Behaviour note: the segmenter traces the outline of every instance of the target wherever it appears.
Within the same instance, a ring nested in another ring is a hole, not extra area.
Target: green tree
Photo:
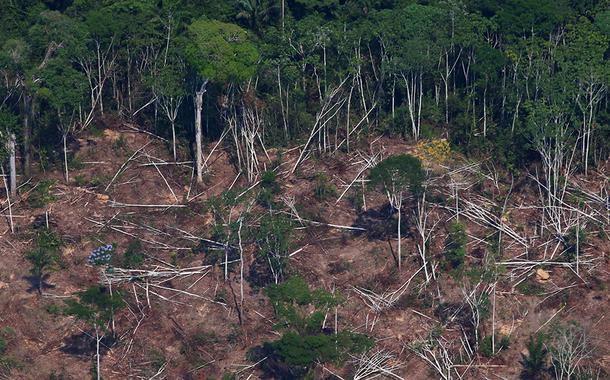
[[[305,375],[315,362],[341,362],[349,355],[363,352],[370,348],[374,342],[365,335],[344,331],[327,334],[323,333],[325,315],[333,308],[337,307],[342,301],[341,296],[318,289],[311,290],[303,278],[293,277],[281,284],[268,286],[265,291],[273,306],[279,322],[275,327],[284,331],[279,340],[265,343],[260,347],[251,351],[250,356],[259,361],[264,356],[269,357],[261,367],[271,376],[282,379],[300,378]]]
[[[379,188],[386,193],[389,202],[392,208],[398,212],[398,225],[397,229],[398,239],[398,267],[401,268],[402,255],[401,254],[401,212],[405,191],[408,190],[414,195],[420,194],[423,190],[422,184],[425,178],[425,173],[421,167],[421,163],[419,159],[410,155],[405,154],[389,157],[378,164],[371,170],[369,175],[370,185],[374,187]]]
[[[60,237],[54,232],[45,228],[37,233],[35,241],[35,248],[27,252],[25,257],[31,264],[30,272],[32,276],[32,280],[37,290],[41,295],[44,287],[50,286],[44,282],[49,275],[49,271],[53,269],[58,263],[60,259],[60,248],[62,243]]]
[[[98,286],[93,286],[82,292],[78,293],[78,300],[72,299],[66,301],[67,306],[65,310],[66,314],[71,315],[87,323],[94,329],[96,344],[96,367],[97,379],[101,380],[101,369],[100,344],[105,335],[108,331],[115,332],[107,327],[108,324],[113,325],[111,322],[114,317],[114,313],[123,307],[125,304],[120,293],[116,291],[111,292],[106,288]]]
[[[259,58],[259,53],[248,32],[236,25],[202,18],[193,22],[188,28],[188,42],[185,48],[186,59],[204,81],[195,93],[195,118],[197,179],[199,183],[203,182],[202,169],[202,148],[201,115],[203,104],[203,97],[208,81],[224,84],[229,82],[234,83],[241,83],[252,77],[256,71],[256,65]]]
[[[523,369],[521,373],[521,378],[525,380],[542,380],[544,375],[548,368],[547,367],[546,360],[548,352],[545,346],[544,336],[540,335],[530,336],[527,346],[528,355],[522,354],[521,364],[523,365]]]

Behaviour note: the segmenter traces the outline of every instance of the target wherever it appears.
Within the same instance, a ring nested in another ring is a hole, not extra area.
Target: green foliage
[[[410,155],[402,154],[385,159],[374,167],[369,173],[370,184],[375,187],[381,187],[392,194],[408,189],[415,194],[419,194],[422,190],[422,184],[425,178],[425,174],[421,166],[420,160]]]
[[[262,188],[268,189],[274,193],[275,194],[279,193],[280,189],[280,185],[277,181],[277,175],[274,171],[270,170],[264,172],[261,176],[261,182],[260,184]]]
[[[274,308],[276,315],[280,321],[278,327],[292,329],[301,334],[311,334],[320,331],[324,315],[333,307],[337,306],[342,301],[340,296],[318,289],[312,291],[304,280],[300,277],[292,277],[283,283],[270,286],[265,289],[265,293],[269,298]],[[312,304],[315,308],[315,312],[309,312],[307,306]]]
[[[333,197],[337,195],[337,191],[335,186],[331,183],[330,183],[328,178],[326,174],[322,173],[318,173],[314,176],[315,182],[314,193],[315,197],[319,200],[325,200],[329,198]]]
[[[292,221],[287,217],[283,215],[265,214],[260,220],[260,225],[254,232],[254,239],[258,248],[256,261],[250,272],[250,281],[255,285],[260,287],[283,280],[285,273],[287,256],[291,247],[291,241],[294,231]]]
[[[482,338],[479,347],[479,351],[483,356],[488,357],[493,357],[492,340],[492,336],[489,335]],[[505,350],[509,348],[510,344],[510,338],[506,336],[495,336],[495,350],[496,354],[501,350]]]
[[[259,58],[259,53],[248,32],[236,25],[208,19],[198,19],[188,27],[189,42],[186,47],[185,53],[188,60],[201,76],[215,82],[243,82],[252,77],[256,71],[256,64]]]
[[[563,242],[565,250],[563,254],[565,259],[570,262],[574,262],[576,259],[577,252],[583,253],[582,252],[583,247],[586,243],[586,236],[584,228],[572,227],[568,232],[563,238]]]
[[[461,268],[464,262],[466,254],[466,249],[467,237],[465,227],[464,225],[458,222],[454,222],[449,227],[449,232],[445,246],[444,255],[446,266],[452,269],[457,269]]]
[[[143,264],[145,257],[142,251],[142,243],[138,240],[132,240],[129,244],[123,256],[122,265],[126,268],[138,268]]]
[[[77,294],[79,300],[71,299],[66,301],[65,313],[91,324],[96,327],[102,327],[112,316],[115,312],[126,305],[122,298],[121,293],[115,290],[111,294],[107,288],[99,286],[92,286],[86,290]]]
[[[340,296],[317,289],[311,290],[303,278],[294,277],[281,284],[270,286],[264,290],[274,307],[275,313],[280,322],[276,327],[285,331],[279,340],[265,343],[260,347],[251,350],[250,355],[252,360],[261,360],[263,355],[269,358],[262,366],[263,370],[270,376],[281,379],[298,378],[303,377],[316,362],[329,362],[340,363],[346,359],[352,354],[362,353],[372,347],[373,341],[365,335],[344,331],[336,333],[322,333],[322,326],[324,316],[331,308],[335,307],[342,301]]]
[[[45,206],[51,202],[55,201],[55,196],[51,192],[51,187],[55,184],[55,180],[41,180],[36,186],[30,193],[28,197],[28,202],[31,207],[37,208],[41,208]]]
[[[539,295],[543,293],[544,292],[544,288],[539,284],[533,280],[526,280],[522,282],[517,286],[517,290],[521,293],[525,295]]]
[[[60,259],[61,238],[56,233],[49,229],[44,229],[37,232],[35,240],[35,248],[27,252],[26,253],[25,257],[31,264],[30,272],[33,278],[33,283],[40,294],[43,288],[47,286],[44,282],[45,277],[47,277],[49,271],[53,269],[58,263]]]
[[[543,335],[540,334],[535,336],[530,336],[527,346],[528,353],[527,355],[523,354],[522,356],[521,363],[523,367],[521,374],[521,378],[525,380],[534,380],[543,379],[543,374],[548,370],[546,358],[548,353],[545,344],[545,339]]]
[[[356,354],[361,353],[372,347],[372,340],[364,335],[353,333],[346,331],[342,331],[335,335],[329,335],[321,334],[304,336],[293,332],[287,332],[278,340],[271,343],[267,343],[267,350],[280,357],[287,365],[308,367],[317,362],[337,362],[342,359],[346,359],[348,353]]]
[[[270,209],[274,207],[274,199],[275,195],[279,194],[281,190],[280,184],[277,181],[277,174],[273,171],[265,171],[261,177],[261,184],[260,182],[261,189],[258,194],[256,199],[257,203],[263,207]]]

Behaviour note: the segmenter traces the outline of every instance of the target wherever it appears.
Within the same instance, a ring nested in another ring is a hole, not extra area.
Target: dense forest
[[[609,265],[610,49],[610,0],[4,0],[0,8],[0,137],[1,197],[0,280],[0,301],[0,379],[132,378],[417,379],[603,379],[610,375],[608,332],[594,340],[595,331],[607,331]],[[36,362],[41,345],[56,352]]]
[[[545,158],[554,145],[566,150],[576,147],[572,168],[583,171],[607,158],[610,138],[608,106],[610,11],[605,1],[488,1],[309,0],[175,1],[10,1],[3,7],[0,66],[2,71],[1,104],[2,138],[21,153],[23,173],[29,173],[34,160],[60,161],[63,140],[71,140],[109,114],[134,121],[170,139],[187,142],[196,141],[196,121],[202,118],[203,138],[215,139],[231,125],[247,129],[254,116],[261,138],[270,146],[281,146],[305,139],[315,124],[325,125],[319,132],[322,150],[331,149],[354,130],[363,116],[367,121],[356,133],[369,129],[414,140],[436,136],[445,136],[456,149],[476,157],[488,158],[513,171]]]

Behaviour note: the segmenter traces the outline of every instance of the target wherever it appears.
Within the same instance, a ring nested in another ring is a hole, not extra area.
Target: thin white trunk
[[[63,148],[64,162],[65,176],[65,180],[67,184],[69,181],[68,161],[67,158],[67,134],[65,133],[64,132],[62,137],[63,143]]]
[[[202,135],[201,116],[203,104],[203,97],[204,91],[198,91],[196,94],[195,121],[196,143],[196,161],[197,183],[203,183],[202,166],[203,159],[202,144]]]
[[[100,337],[99,332],[98,326],[96,324],[95,328],[96,338],[96,368],[97,380],[101,380],[101,371],[100,366],[101,362],[100,357],[100,344],[102,337]]]
[[[16,197],[17,184],[16,175],[16,141],[15,134],[11,133],[9,136],[8,146],[9,154],[9,164],[10,186],[10,194],[13,198]]]

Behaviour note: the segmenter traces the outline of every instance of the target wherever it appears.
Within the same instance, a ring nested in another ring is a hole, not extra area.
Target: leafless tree
[[[561,329],[552,339],[550,351],[552,358],[552,364],[556,379],[561,380],[569,380],[574,378],[574,376],[584,369],[584,361],[591,357],[592,351],[588,335],[584,328],[575,325],[571,325]]]

